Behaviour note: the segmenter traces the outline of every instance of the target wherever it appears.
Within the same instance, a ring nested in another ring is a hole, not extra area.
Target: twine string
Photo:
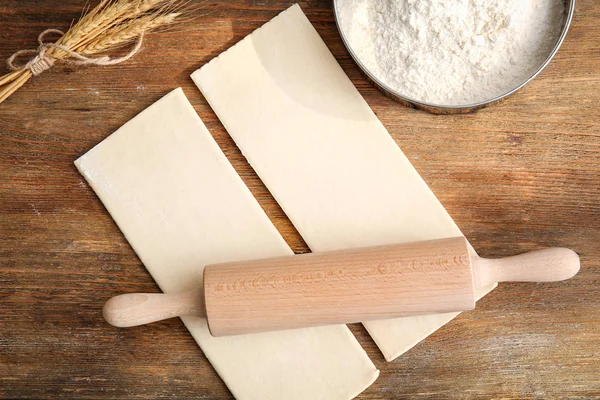
[[[89,57],[77,52],[71,50],[65,46],[50,42],[44,42],[45,36],[51,33],[56,33],[62,36],[65,33],[57,29],[47,29],[38,35],[38,41],[39,45],[37,50],[19,50],[7,59],[8,68],[13,71],[29,70],[34,76],[38,75],[52,67],[57,59],[69,64],[74,65],[98,65],[102,66],[118,64],[127,61],[139,51],[142,45],[144,33],[139,35],[133,48],[125,56],[114,58],[110,58],[109,56]],[[73,58],[59,58],[48,52],[49,49],[56,49],[62,51]],[[15,59],[25,55],[34,55],[27,63],[19,65],[15,63]]]

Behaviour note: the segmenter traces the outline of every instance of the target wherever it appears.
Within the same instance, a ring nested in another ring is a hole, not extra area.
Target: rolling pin
[[[538,282],[561,281],[572,277],[579,271],[580,263],[577,253],[565,248],[552,248],[500,259],[482,259],[473,253],[464,237],[280,257],[276,258],[210,265],[204,269],[203,287],[176,294],[124,294],[110,299],[104,306],[104,317],[108,323],[118,327],[135,326],[178,316],[193,315],[205,317],[212,336],[235,335],[334,324],[342,324],[399,317],[470,310],[475,307],[475,289],[495,282],[516,281]]]

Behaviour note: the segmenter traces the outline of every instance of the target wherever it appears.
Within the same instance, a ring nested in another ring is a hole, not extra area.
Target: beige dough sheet
[[[294,5],[194,73],[192,77],[227,130],[310,247],[315,252],[346,248],[441,238],[461,235],[460,230],[393,140],[348,78],[298,5]],[[451,313],[363,323],[388,361],[396,358],[459,314]],[[489,286],[477,294],[480,298],[494,287]]]
[[[228,161],[180,89],[176,89],[148,108],[76,161],[76,166],[99,197],[163,292],[184,291],[201,285],[203,268],[206,264],[293,254],[287,245]],[[325,400],[354,398],[378,377],[378,371],[347,327],[343,325],[261,334],[215,338],[209,334],[205,319],[193,316],[182,318],[186,326],[220,376],[237,399],[321,399]]]

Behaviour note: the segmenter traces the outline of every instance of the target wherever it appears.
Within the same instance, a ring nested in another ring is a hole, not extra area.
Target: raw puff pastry
[[[78,169],[99,197],[163,292],[183,291],[201,285],[202,269],[206,264],[293,254],[287,245],[228,161],[180,89],[176,89],[148,108],[75,162]],[[204,319],[197,317],[184,317],[183,321],[217,372],[237,399],[301,399],[346,400],[354,397],[370,385],[378,376],[378,371],[345,325],[251,335],[215,338],[210,335]]]
[[[227,130],[310,247],[315,252],[328,250],[460,236],[460,230],[399,148],[348,78],[298,5],[294,5],[194,73],[192,77]],[[393,360],[459,314],[449,313],[369,322],[363,323],[387,359]],[[493,285],[478,291],[478,299],[493,289]]]

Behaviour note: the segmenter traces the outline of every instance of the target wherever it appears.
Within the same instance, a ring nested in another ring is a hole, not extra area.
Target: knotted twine
[[[14,71],[18,71],[27,70],[31,71],[32,75],[36,76],[49,69],[53,66],[56,60],[60,60],[68,64],[75,65],[99,65],[104,66],[118,64],[127,61],[139,51],[142,45],[144,33],[140,34],[134,46],[129,53],[121,57],[115,58],[111,58],[107,56],[93,57],[88,57],[65,46],[56,43],[48,42],[43,42],[46,34],[55,33],[62,35],[65,33],[57,29],[47,29],[38,36],[39,47],[35,50],[19,50],[7,59],[8,68]],[[15,59],[24,55],[35,55],[27,63],[19,65],[15,64]],[[51,49],[57,49],[69,55],[73,59],[57,57],[48,51]]]

